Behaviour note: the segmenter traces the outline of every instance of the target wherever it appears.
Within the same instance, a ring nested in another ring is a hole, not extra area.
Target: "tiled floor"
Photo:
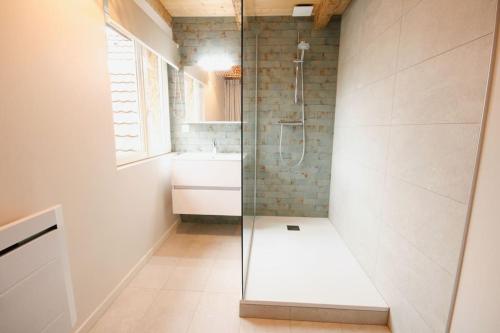
[[[239,226],[229,225],[216,225],[190,224],[182,223],[175,231],[116,300],[94,327],[92,333],[148,332],[175,333],[256,333],[260,332],[277,333],[281,332],[294,333],[324,333],[328,332],[347,333],[388,333],[389,329],[380,326],[344,325],[337,324],[239,318],[238,313],[241,283],[240,262],[241,251]]]

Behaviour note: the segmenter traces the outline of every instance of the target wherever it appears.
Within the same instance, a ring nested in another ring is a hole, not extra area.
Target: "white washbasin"
[[[241,161],[241,153],[220,153],[212,154],[214,153],[194,152],[189,152],[187,153],[179,153],[175,158],[179,160],[200,160],[204,161],[209,160],[216,160],[220,161],[224,160],[231,161]]]

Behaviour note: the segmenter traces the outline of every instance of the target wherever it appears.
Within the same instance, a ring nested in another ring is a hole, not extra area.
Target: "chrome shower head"
[[[303,50],[309,50],[310,46],[310,44],[304,41],[302,41],[297,45],[298,49]]]
[[[304,59],[304,52],[310,48],[310,44],[304,41],[300,41],[297,47],[298,47],[298,50],[301,50],[300,61],[302,62]]]

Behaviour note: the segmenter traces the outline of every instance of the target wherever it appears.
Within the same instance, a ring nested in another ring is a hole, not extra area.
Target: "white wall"
[[[480,332],[485,333],[495,333],[500,331],[500,209],[499,205],[500,191],[500,53],[500,33],[497,38],[496,63],[492,83],[492,93],[490,99],[486,125],[476,189],[461,275],[453,319],[451,332],[456,333]]]
[[[63,1],[49,0],[3,1],[0,12],[0,39],[2,46],[0,61],[0,226],[60,202],[63,206],[72,275],[75,292],[79,324],[89,316],[140,258],[145,254],[175,220],[171,209],[170,186],[171,158],[166,156],[117,170],[115,158],[110,92],[106,64],[106,52],[103,11],[99,1],[79,0]]]
[[[342,19],[336,113],[335,119],[330,218],[391,308],[390,323],[393,332],[445,332],[464,230],[488,76],[497,0],[353,0]]]

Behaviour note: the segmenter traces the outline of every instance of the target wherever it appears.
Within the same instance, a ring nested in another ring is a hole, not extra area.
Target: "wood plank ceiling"
[[[295,5],[302,4],[310,4],[314,5],[315,27],[320,28],[326,26],[333,15],[341,15],[347,7],[351,0],[244,0],[245,11],[245,15],[252,16],[287,16],[291,15]],[[219,16],[240,16],[237,9],[241,7],[241,0],[159,0],[172,17],[196,17]]]

